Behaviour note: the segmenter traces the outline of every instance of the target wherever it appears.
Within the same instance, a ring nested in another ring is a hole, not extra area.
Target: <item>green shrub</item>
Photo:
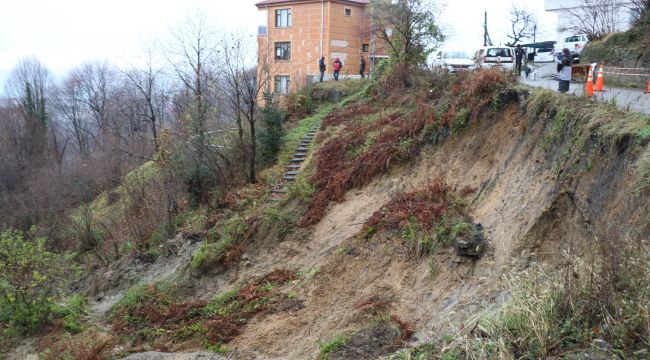
[[[57,318],[61,319],[65,330],[74,333],[79,333],[82,329],[82,317],[87,315],[87,298],[78,295],[74,295],[62,304],[58,304],[54,306],[53,311]]]
[[[282,138],[284,134],[283,124],[285,117],[284,111],[278,107],[270,93],[264,93],[265,104],[261,111],[261,118],[262,128],[260,131],[258,138],[260,150],[260,155],[263,161],[269,162],[275,158],[280,150]]]
[[[278,231],[277,240],[283,240],[296,225],[296,217],[293,212],[272,207],[264,208],[261,215],[262,219],[261,224],[261,229],[267,233],[271,228],[275,228]]]
[[[7,324],[22,336],[33,333],[46,325],[51,323],[54,318],[53,310],[56,306],[56,301],[60,299],[67,284],[77,276],[79,268],[73,265],[74,254],[70,253],[58,254],[47,249],[45,238],[28,239],[21,231],[3,230],[0,233],[0,324]]]
[[[251,226],[243,218],[236,214],[236,215],[218,223],[213,228],[208,231],[209,239],[202,243],[198,250],[194,254],[190,265],[193,269],[197,270],[202,268],[206,268],[219,261],[226,252],[235,244],[244,238]]]
[[[343,346],[347,343],[347,337],[343,335],[339,335],[332,340],[328,342],[319,343],[319,353],[317,359],[321,360],[328,359],[331,352]]]

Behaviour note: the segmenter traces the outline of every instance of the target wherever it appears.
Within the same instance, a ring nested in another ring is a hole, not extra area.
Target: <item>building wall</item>
[[[549,12],[554,13],[558,16],[557,37],[558,43],[563,43],[566,36],[578,35],[568,31],[562,31],[560,30],[572,24],[575,20],[569,13],[578,11],[583,5],[583,0],[545,0],[545,10]],[[629,29],[633,20],[631,8],[632,3],[628,0],[617,1],[616,17],[616,31],[625,31]]]
[[[363,54],[367,64],[369,53],[362,53],[362,44],[366,44],[370,45],[370,21],[365,8],[352,6],[346,4],[336,3],[332,3],[329,14],[331,19],[328,36],[328,40],[329,50],[326,57],[328,64],[328,72],[333,72],[333,63],[336,58],[339,58],[343,64],[341,75],[346,76],[359,74],[360,58]],[[345,16],[345,9],[351,9],[351,16]],[[365,75],[368,73],[368,68],[366,67]]]
[[[340,58],[344,65],[341,75],[359,76],[360,57],[363,53],[367,65],[365,75],[369,72],[369,52],[362,52],[362,44],[370,44],[370,19],[363,5],[347,4],[328,0],[324,2],[308,2],[286,5],[271,5],[267,8],[262,6],[259,11],[266,11],[267,26],[266,35],[258,35],[258,70],[260,79],[265,78],[264,65],[268,57],[268,72],[271,90],[275,91],[274,79],[276,75],[289,75],[291,80],[290,91],[294,91],[319,75],[318,60],[323,55],[327,66],[326,76],[331,79],[333,72],[333,62],[336,57]],[[292,26],[285,28],[275,28],[275,10],[288,8],[292,9]],[[291,42],[291,59],[286,61],[275,60],[275,42]],[[345,15],[345,8],[352,10],[350,16]],[[322,28],[322,51],[321,48],[321,24]]]

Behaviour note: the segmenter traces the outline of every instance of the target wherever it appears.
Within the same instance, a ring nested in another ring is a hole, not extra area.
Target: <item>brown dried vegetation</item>
[[[120,307],[111,315],[112,329],[117,335],[136,335],[131,346],[136,346],[148,343],[154,347],[163,344],[169,345],[200,340],[204,343],[215,344],[229,342],[241,333],[243,328],[250,319],[257,315],[276,311],[291,310],[282,304],[288,296],[278,291],[278,287],[296,278],[295,272],[283,269],[272,272],[242,287],[235,292],[222,294],[210,302],[204,300],[190,301],[178,301],[182,296],[171,289],[154,285],[147,288],[141,296],[140,301]]]
[[[316,224],[324,215],[329,204],[334,201],[340,201],[348,190],[365,184],[376,175],[390,168],[391,164],[407,161],[417,155],[424,144],[444,139],[454,129],[461,129],[478,120],[480,115],[489,109],[498,108],[503,100],[507,100],[506,91],[507,85],[513,80],[499,70],[485,70],[449,77],[431,85],[431,89],[427,89],[426,95],[404,96],[397,93],[391,94],[381,106],[371,106],[369,104],[382,102],[378,97],[367,101],[350,103],[345,107],[330,114],[323,120],[322,129],[338,126],[341,130],[325,142],[315,154],[316,172],[311,179],[316,188],[316,192],[307,211],[301,222],[302,227]],[[401,112],[395,112],[379,117],[377,121],[366,123],[354,120],[367,115],[381,114],[381,107],[386,105],[392,105],[413,110]]]
[[[385,205],[378,211],[373,214],[365,223],[362,231],[368,233],[371,228],[373,231],[392,230],[405,226],[406,223],[415,219],[420,226],[427,230],[432,229],[435,224],[439,222],[443,215],[445,215],[449,207],[449,195],[450,189],[439,177],[435,181],[422,190],[406,193],[400,193],[396,195]]]

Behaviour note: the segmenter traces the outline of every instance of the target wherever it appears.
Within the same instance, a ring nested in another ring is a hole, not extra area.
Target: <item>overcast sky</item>
[[[0,93],[3,88],[8,74],[20,58],[36,56],[57,76],[63,76],[67,70],[89,60],[108,60],[118,66],[127,66],[133,63],[153,41],[164,39],[174,27],[189,16],[201,12],[208,19],[214,22],[216,28],[225,31],[246,31],[253,40],[259,26],[265,19],[254,5],[258,1],[250,0],[66,0],[4,0],[0,10]],[[483,12],[488,10],[488,24],[491,37],[495,45],[507,41],[506,34],[509,24],[509,10],[513,3],[536,12],[542,34],[537,40],[555,40],[556,17],[544,11],[544,0],[445,0],[441,22],[448,36],[445,48],[472,50],[482,45],[482,34]]]

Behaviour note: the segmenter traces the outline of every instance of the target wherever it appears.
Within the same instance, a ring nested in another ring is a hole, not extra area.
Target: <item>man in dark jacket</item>
[[[360,69],[359,71],[361,78],[365,78],[365,72],[366,64],[365,60],[362,55],[360,59]]]
[[[323,82],[324,74],[326,70],[326,66],[325,64],[324,57],[321,57],[318,62],[319,66],[320,76],[320,82]]]
[[[525,52],[521,45],[519,43],[516,47],[515,52],[517,74],[520,75],[521,73],[522,62]]]

